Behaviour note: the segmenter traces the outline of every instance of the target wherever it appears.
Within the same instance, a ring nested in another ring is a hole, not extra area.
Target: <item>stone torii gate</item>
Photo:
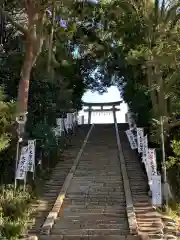
[[[117,106],[121,106],[119,105],[123,102],[121,101],[117,101],[115,102],[99,103],[93,103],[83,102],[83,106],[87,108],[83,110],[85,111],[83,112],[88,112],[88,124],[92,124],[91,123],[92,112],[112,112],[113,114],[114,122],[117,122],[116,116],[116,112],[121,110],[115,107]],[[93,109],[93,107],[100,107],[97,109]],[[110,108],[103,108],[105,107],[112,107]]]

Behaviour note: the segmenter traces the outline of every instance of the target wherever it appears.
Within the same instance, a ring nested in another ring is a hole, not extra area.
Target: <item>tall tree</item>
[[[28,98],[30,77],[32,69],[36,62],[37,58],[42,50],[43,45],[45,40],[49,33],[47,28],[49,21],[51,21],[48,17],[47,10],[52,7],[55,2],[57,2],[58,7],[58,1],[40,1],[33,0],[17,1],[13,0],[0,5],[0,14],[24,36],[24,61],[21,70],[19,87],[18,94],[18,100],[17,117],[22,119],[26,118],[28,102]],[[69,0],[65,5],[69,4]],[[62,2],[63,5],[66,2]]]

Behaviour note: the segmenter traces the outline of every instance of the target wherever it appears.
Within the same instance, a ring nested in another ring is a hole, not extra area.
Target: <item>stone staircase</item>
[[[119,133],[124,156],[126,165],[126,168],[130,184],[131,193],[135,212],[139,235],[146,234],[152,239],[159,239],[163,238],[163,223],[161,219],[161,215],[152,207],[151,203],[151,199],[148,195],[148,184],[147,179],[145,173],[142,168],[141,160],[138,157],[137,153],[131,149],[128,140],[126,136],[125,131],[128,127],[127,125],[123,124],[119,126]]]
[[[147,181],[140,162],[136,153],[131,150],[125,133],[127,125],[121,123],[116,129],[113,123],[108,125],[98,125],[92,126],[85,139],[85,134],[90,126],[83,126],[81,132],[81,137],[75,139],[82,139],[76,141],[72,151],[68,152],[68,159],[63,163],[67,166],[65,173],[63,164],[59,163],[55,169],[52,179],[47,185],[45,202],[51,206],[46,211],[46,220],[44,224],[41,216],[41,222],[36,229],[36,233],[41,240],[101,240],[122,240],[127,239],[131,240],[140,239],[165,239],[163,236],[163,226],[161,217],[151,205],[150,199],[148,196],[147,185]],[[131,219],[135,217],[135,232],[132,232]],[[120,142],[121,146],[117,147],[118,140],[116,134],[119,130]],[[65,176],[67,176],[64,183]],[[80,148],[79,154],[77,154]]]
[[[48,214],[51,210],[58,196],[66,177],[70,170],[72,166],[73,162],[76,157],[87,133],[89,129],[89,126],[81,126],[83,127],[79,128],[76,134],[72,136],[70,143],[71,146],[66,150],[62,153],[61,158],[58,163],[53,172],[50,180],[46,182],[43,191],[42,190],[43,193],[38,202],[33,206],[34,208],[34,219],[35,219],[34,223],[31,223],[32,226],[29,232],[29,236],[31,236],[38,235],[45,220]]]
[[[98,125],[93,127],[92,131],[83,152],[78,165],[74,174],[62,205],[60,209],[58,217],[55,221],[49,236],[41,236],[41,239],[95,239],[107,239],[112,240],[119,239],[123,239],[130,234],[126,210],[126,202],[123,185],[122,177],[119,160],[118,158],[116,137],[114,125]]]

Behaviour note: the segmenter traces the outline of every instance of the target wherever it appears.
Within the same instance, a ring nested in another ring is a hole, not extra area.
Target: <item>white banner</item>
[[[73,125],[73,122],[72,113],[67,113],[67,127],[68,129],[72,129]]]
[[[29,158],[28,150],[28,146],[24,146],[26,147],[22,147],[21,152],[20,158],[16,172],[16,179],[23,180],[25,180],[26,176],[26,173],[28,165],[28,156]]]
[[[28,166],[27,171],[32,172],[34,172],[35,168],[35,148],[36,140],[28,140]]]
[[[52,127],[52,130],[56,138],[58,135],[58,130],[55,126],[53,129]]]
[[[61,127],[57,127],[57,136],[62,136],[62,133],[63,131]]]
[[[148,160],[151,170],[151,174],[152,172],[151,177],[153,175],[157,175],[157,168],[156,157],[156,153],[155,149],[150,149],[149,147],[148,152]]]
[[[134,135],[131,130],[132,129],[129,129],[125,131],[131,147],[132,150],[133,148],[133,150],[137,148],[137,145],[135,140]]]
[[[82,115],[83,116],[78,116],[78,125],[83,125],[84,123],[84,116]]]
[[[142,160],[145,165],[146,166],[148,154],[148,139],[147,135],[144,137],[143,150]]]
[[[74,112],[73,115],[73,124],[76,125],[77,125],[78,121],[78,116],[77,112]]]
[[[129,128],[132,128],[134,123],[131,112],[128,111],[127,114],[127,119],[129,126]]]
[[[156,154],[155,149],[150,149],[149,147],[148,152],[147,164],[148,172],[148,178],[151,191],[152,191],[152,176],[157,175],[157,169],[156,158]]]
[[[135,149],[137,149],[137,134],[136,130],[132,129],[130,129],[131,131],[132,136],[133,148],[132,147],[133,151]]]
[[[56,121],[56,123],[58,127],[57,126],[58,130],[59,131],[61,132],[64,131],[63,118],[57,118]],[[61,134],[60,133],[60,135],[61,135]]]
[[[59,126],[61,125],[61,118],[56,118],[56,125]]]
[[[162,204],[162,195],[161,180],[161,175],[153,175],[152,178],[152,205],[161,206]]]
[[[68,129],[68,125],[67,118],[64,118],[64,125],[66,132]]]
[[[138,128],[135,127],[131,128],[131,131],[133,135],[136,146],[136,150],[138,148],[137,143],[137,129]]]
[[[139,153],[143,153],[144,138],[144,129],[142,128],[137,128],[137,139],[138,151]]]

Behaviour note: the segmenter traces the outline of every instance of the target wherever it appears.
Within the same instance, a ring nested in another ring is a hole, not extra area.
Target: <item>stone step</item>
[[[109,183],[103,182],[97,182],[93,181],[95,182],[89,181],[90,182],[85,182],[81,180],[82,181],[74,181],[74,178],[73,180],[73,184],[70,186],[69,189],[72,188],[72,185],[74,186],[73,187],[75,186],[80,187],[84,187],[88,188],[87,187],[92,189],[93,188],[98,188],[103,189],[101,188],[105,189],[112,188],[114,190],[120,190],[120,192],[123,188],[123,185],[122,187],[121,183],[118,182],[114,184],[111,181],[110,183],[108,182]]]
[[[107,212],[116,213],[124,213],[126,210],[121,207],[117,205],[111,206],[99,206],[101,205],[95,206],[94,205],[92,206],[75,205],[71,205],[69,206],[65,208],[64,207],[64,211],[65,211],[70,214],[71,211],[71,213],[74,212],[79,212],[79,214],[83,212],[90,211],[88,212],[95,213]]]
[[[97,184],[96,183],[90,184],[79,183],[79,184],[73,182],[73,184],[71,184],[71,185],[68,189],[68,190],[73,191],[81,189],[83,190],[90,189],[91,191],[95,190],[94,191],[100,190],[105,192],[110,190],[114,192],[119,192],[121,195],[123,188],[120,184],[115,187],[113,184],[109,184],[109,185],[105,183],[101,183]]]
[[[85,182],[88,181],[104,182],[104,178],[98,175],[96,176],[83,176],[83,178]],[[114,182],[116,183],[120,181],[121,182],[122,180],[120,175],[118,176],[106,176],[106,180],[108,180],[108,182]],[[78,177],[74,175],[73,178],[74,181],[78,181],[78,180],[82,181],[82,177]]]
[[[115,235],[103,236],[103,239],[102,238],[102,236],[93,236],[85,235],[87,236],[83,235],[84,236],[76,235],[65,235],[67,236],[59,235],[55,235],[45,236],[41,235],[39,239],[40,240],[126,240],[127,239],[126,236],[119,236]],[[132,239],[134,238],[130,239],[128,240],[134,240]]]
[[[75,177],[80,177],[87,176],[92,177],[90,176],[96,177],[94,176],[106,177],[110,176],[109,177],[113,176],[117,176],[117,174],[112,175],[112,174],[105,173],[101,173],[98,171],[95,173],[87,173],[89,172],[85,173],[86,172],[82,173],[83,172],[79,173],[77,173],[76,172]]]
[[[107,194],[101,193],[95,193],[91,194],[93,193],[89,194],[88,192],[84,192],[74,193],[71,194],[71,192],[68,192],[66,195],[67,198],[78,198],[76,197],[83,198],[87,198],[85,197],[89,198],[88,197],[92,199],[92,198],[99,199],[103,199],[101,198],[108,199],[110,198],[115,200],[116,199],[120,199],[122,195],[121,193],[121,195],[117,194],[112,196],[111,193],[105,193]],[[140,204],[142,202],[142,204],[144,200],[143,199],[141,202],[139,201]]]
[[[101,180],[96,179],[84,180],[83,182],[82,178],[78,180],[77,180],[73,178],[73,183],[79,185],[77,184],[82,184],[82,186],[96,186],[101,185],[101,187],[112,186],[114,188],[116,188],[117,186],[117,188],[122,186],[123,182],[122,184],[122,181],[117,179],[113,181],[114,180],[109,180],[106,176],[106,178],[108,182],[104,182],[104,178]]]
[[[68,228],[66,229],[60,229],[58,225],[54,225],[52,229],[52,235],[58,235],[56,234],[62,235],[66,235],[64,236],[70,235],[68,236],[78,235],[83,237],[83,235],[97,235],[102,237],[110,235],[118,235],[123,236],[121,235],[126,235],[128,234],[128,230],[124,229],[115,229],[117,228],[107,229],[101,228],[97,229],[91,228],[73,229]]]
[[[86,198],[82,199],[81,198],[77,199],[68,199],[66,198],[63,203],[63,205],[80,205],[84,204],[84,205],[88,204],[101,205],[110,205],[108,206],[114,205],[125,204],[125,200],[123,199],[118,199],[114,200],[110,199],[106,200],[108,199],[103,199],[103,198],[99,200],[100,199],[94,198],[95,199],[90,198]]]
[[[126,220],[127,219],[127,215],[126,211],[122,212],[124,211],[116,211],[104,210],[100,212],[99,210],[95,210],[90,212],[89,210],[73,211],[60,210],[59,214],[60,218],[61,216],[64,217],[78,217],[78,216],[80,217],[96,215],[99,216],[100,214],[104,215],[103,214],[117,217],[118,215],[121,218]]]
[[[44,188],[45,189],[49,189],[47,190],[51,189],[55,189],[54,190],[56,189],[57,191],[60,187],[60,185],[58,184],[53,183],[49,184],[46,184]],[[63,182],[62,181],[62,183],[63,183]]]
[[[64,229],[68,228],[73,229],[83,229],[85,228],[90,229],[88,228],[93,229],[128,229],[128,222],[106,221],[97,220],[91,221],[89,220],[85,221],[79,220],[79,221],[75,219],[75,220],[66,219],[62,218],[58,219],[57,219],[53,227],[53,232],[55,228]]]
[[[73,193],[75,195],[79,194],[80,196],[84,195],[87,196],[89,195],[90,197],[92,193],[92,196],[97,196],[98,199],[98,195],[100,197],[105,196],[103,197],[107,198],[105,197],[113,194],[113,198],[117,199],[122,197],[119,196],[121,196],[121,192],[116,191],[112,191],[112,189],[110,190],[109,188],[109,191],[105,191],[105,189],[103,192],[103,187],[101,192],[99,189],[90,190],[92,189],[87,188],[83,191],[81,190],[77,191],[77,190],[72,191],[68,189],[67,195],[68,197],[70,193],[72,197]],[[55,194],[56,192],[56,191],[54,192],[47,192],[47,194]],[[139,199],[142,201],[144,201],[144,199]]]
[[[119,223],[125,222],[125,224],[128,222],[124,220],[126,219],[120,218],[118,217],[120,216],[112,216],[109,214],[90,214],[92,215],[82,216],[84,215],[80,216],[66,216],[58,219],[54,222],[59,221],[71,221],[75,222],[77,221],[81,223],[87,222],[88,223],[104,223],[108,224]]]
[[[53,187],[54,188],[59,188],[59,183],[55,181],[54,182],[52,181],[47,183],[46,183],[44,187],[45,188],[49,188],[49,189]],[[62,183],[60,182],[61,185],[64,181],[62,181]]]

